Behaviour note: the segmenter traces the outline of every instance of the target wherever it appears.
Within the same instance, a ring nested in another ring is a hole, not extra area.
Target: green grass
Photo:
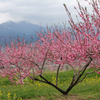
[[[7,77],[5,78],[0,78],[0,100],[99,100],[100,98],[100,74],[94,73],[89,75],[88,75],[83,82],[82,82],[77,85],[71,90],[67,96],[63,96],[61,93],[51,86],[40,82],[34,82],[29,79],[28,78],[29,82],[28,84],[27,82],[23,85],[19,85],[13,84],[9,81]],[[59,75],[59,87],[60,87],[65,90],[66,90],[68,86],[70,83],[71,79],[73,75],[73,71],[68,71],[64,72],[60,72]],[[48,73],[44,73],[44,77],[46,78],[54,83],[55,83],[55,81],[56,73],[50,72]],[[90,69],[87,71],[91,71]]]

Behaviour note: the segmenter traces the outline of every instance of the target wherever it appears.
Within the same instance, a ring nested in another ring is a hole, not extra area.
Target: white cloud
[[[75,16],[77,14],[73,7],[76,6],[77,6],[77,4],[76,0],[0,0],[0,23],[10,20],[15,21],[15,22],[24,20],[27,21],[31,22],[35,24],[39,24],[40,21],[42,26],[43,25],[46,26],[46,22],[49,26],[50,25],[54,23],[63,22],[68,19],[65,9],[63,5],[64,2],[66,5],[69,9],[69,10],[72,14],[72,16]],[[80,1],[80,2],[83,6],[87,6],[89,7],[87,2],[86,2],[83,0]]]

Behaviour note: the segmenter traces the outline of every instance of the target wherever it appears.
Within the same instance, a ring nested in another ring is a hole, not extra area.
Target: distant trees
[[[77,2],[78,4],[79,9],[78,13],[81,18],[82,18],[82,22],[78,22],[78,24],[75,24],[72,18],[70,13],[67,8],[65,4],[64,5],[65,8],[69,17],[69,22],[71,26],[71,28],[67,29],[62,29],[62,33],[56,27],[52,30],[51,31],[47,29],[47,34],[37,33],[40,39],[33,44],[32,43],[28,44],[27,45],[23,39],[23,43],[17,41],[13,42],[12,41],[10,46],[7,45],[3,51],[1,47],[0,56],[1,65],[5,68],[0,70],[0,75],[4,76],[2,77],[8,76],[11,81],[14,82],[23,84],[23,79],[26,77],[30,77],[31,80],[39,81],[50,85],[65,95],[67,95],[71,89],[75,86],[80,82],[82,82],[87,75],[96,72],[100,75],[100,36],[99,38],[100,32],[100,16],[99,7],[100,1],[98,0],[91,0],[91,2],[87,1],[92,6],[94,10],[92,14],[90,15],[87,10],[87,8],[83,8],[80,4],[81,3]],[[64,67],[65,64],[68,64],[72,69],[74,73],[72,80],[69,86],[65,91],[60,88],[59,89],[58,80],[59,70]],[[50,64],[58,65],[58,67],[56,67],[57,72],[56,75],[56,84],[52,83],[43,76],[43,69],[45,65],[48,61],[49,65],[46,66],[52,70],[53,69]],[[84,73],[87,69],[88,67],[93,69],[93,71],[91,72],[87,72],[85,75]],[[79,69],[80,70],[76,71],[75,66],[79,67]],[[11,65],[17,66],[15,67],[11,67]],[[75,9],[77,9],[76,6]]]

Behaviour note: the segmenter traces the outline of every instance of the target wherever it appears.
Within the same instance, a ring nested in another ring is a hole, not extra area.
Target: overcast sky
[[[68,19],[65,9],[63,5],[63,3],[65,3],[71,13],[74,19],[76,14],[77,16],[77,13],[74,8],[75,5],[77,8],[77,4],[76,0],[0,0],[0,23],[2,23],[10,20],[15,22],[24,21],[30,22],[34,24],[38,24],[39,25],[41,21],[41,25],[43,26],[56,24],[60,23],[65,22],[65,20],[67,21]],[[87,2],[83,0],[79,0],[82,5],[83,6],[85,6],[89,9],[87,10],[91,10],[88,8],[90,8]]]

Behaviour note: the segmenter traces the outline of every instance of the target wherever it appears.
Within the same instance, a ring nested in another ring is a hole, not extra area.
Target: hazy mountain
[[[4,44],[5,41],[9,41],[10,39],[10,34],[11,36],[16,38],[17,36],[22,37],[25,33],[25,39],[29,42],[32,35],[34,38],[34,40],[38,40],[37,39],[36,33],[41,31],[41,27],[38,25],[33,24],[29,22],[24,21],[18,22],[16,23],[12,21],[10,21],[0,24],[0,44]],[[46,27],[42,27],[43,30],[46,30]]]

